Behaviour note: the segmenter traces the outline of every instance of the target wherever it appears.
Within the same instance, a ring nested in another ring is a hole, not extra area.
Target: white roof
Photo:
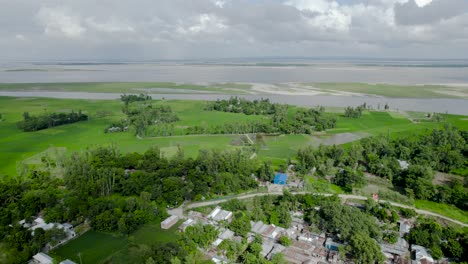
[[[36,224],[45,224],[45,222],[43,218],[39,217],[35,219],[34,222]]]
[[[41,252],[33,256],[33,259],[41,264],[51,264],[53,263],[53,259],[51,257],[44,253]]]
[[[411,245],[411,250],[415,252],[415,256],[416,260],[421,260],[419,259],[425,258],[433,262],[434,261],[431,255],[428,253],[426,248],[418,245]]]
[[[76,264],[76,263],[68,259],[65,260],[59,263],[60,264]]]
[[[222,243],[223,239],[217,238],[219,239],[216,239],[213,243],[214,246],[218,246]]]
[[[211,218],[216,221],[225,220],[229,219],[232,215],[232,212],[224,210],[223,211],[220,207],[216,207],[208,216],[208,218]]]
[[[165,219],[162,223],[163,224],[167,224],[173,222],[171,221],[175,221],[178,220],[178,216],[174,215],[171,215],[171,216]]]
[[[401,169],[407,169],[409,167],[409,163],[406,161],[402,160],[398,160],[399,164]]]

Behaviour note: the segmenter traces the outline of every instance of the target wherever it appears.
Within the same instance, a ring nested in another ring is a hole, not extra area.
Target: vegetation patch
[[[415,207],[419,209],[428,211],[432,212],[449,217],[450,218],[457,220],[466,224],[468,224],[468,212],[460,209],[452,205],[439,203],[425,200],[415,200]]]

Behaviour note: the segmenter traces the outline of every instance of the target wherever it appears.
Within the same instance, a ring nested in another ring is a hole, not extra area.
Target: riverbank
[[[463,115],[468,115],[468,100],[462,99],[434,98],[428,98],[424,99],[416,98],[395,98],[362,96],[340,96],[318,95],[290,95],[264,94],[260,95],[246,94],[163,94],[149,94],[154,99],[188,100],[207,101],[213,101],[219,99],[226,99],[232,96],[237,96],[245,98],[249,100],[257,100],[263,98],[268,98],[273,102],[293,105],[311,107],[316,106],[335,107],[358,106],[364,103],[376,110],[383,109],[386,104],[393,110],[400,111],[411,111],[431,113],[436,112]],[[42,91],[10,91],[0,90],[0,96],[13,97],[28,97],[47,98],[70,99],[109,100],[114,100],[120,98],[121,93],[78,92]]]

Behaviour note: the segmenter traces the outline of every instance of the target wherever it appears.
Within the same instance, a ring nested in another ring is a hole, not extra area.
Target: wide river
[[[413,84],[468,84],[468,67],[436,66],[427,65],[419,66],[411,65],[404,66],[358,65],[342,63],[331,63],[313,64],[306,66],[281,66],[209,65],[165,64],[136,64],[100,64],[93,65],[84,64],[62,65],[12,64],[0,65],[0,83],[70,82],[177,82],[194,83],[235,82],[272,83],[305,82],[352,82],[375,83]],[[392,109],[411,111],[434,112],[468,115],[468,100],[458,99],[413,99],[355,96],[316,96],[294,95],[243,95],[242,97],[253,99],[261,97],[267,97],[276,102],[305,106],[313,106],[317,105],[342,107],[347,106],[356,106],[365,102],[375,108],[382,108],[387,102]],[[104,93],[58,92],[36,91],[0,91],[0,96],[21,96],[93,99],[117,99],[120,94]],[[204,100],[213,100],[226,97],[226,95],[202,94],[154,94],[153,98]]]
[[[0,65],[0,83],[62,82],[178,82],[195,83],[218,82],[245,82],[268,83],[307,82],[350,82],[403,84],[468,83],[468,67],[446,67],[384,66],[372,65],[374,66],[337,63],[339,64],[315,64],[308,66],[246,66],[224,65],[195,65],[173,64],[126,64],[104,65],[33,65],[29,64],[5,65]]]

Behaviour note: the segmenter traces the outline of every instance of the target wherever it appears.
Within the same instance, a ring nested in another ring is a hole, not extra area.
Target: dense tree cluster
[[[40,228],[35,230],[35,234],[33,237],[31,231],[21,226],[18,222],[23,219],[30,221],[32,216],[34,216],[46,208],[53,208],[59,205],[63,201],[67,201],[70,193],[58,187],[63,185],[61,180],[52,177],[47,173],[35,172],[26,178],[11,179],[7,178],[0,180],[0,263],[23,263],[30,259],[30,256],[38,252],[48,243],[54,244],[58,241],[63,238],[63,232],[54,228],[46,231]]]
[[[373,217],[362,212],[359,209],[341,204],[337,201],[326,201],[321,204],[319,212],[312,212],[313,215],[309,217],[323,229],[338,236],[343,241],[349,241],[354,234],[358,233],[374,239],[379,240],[382,238],[382,233],[374,218]]]
[[[236,97],[232,97],[227,100],[218,100],[214,102],[209,102],[205,109],[211,111],[217,111],[237,113],[243,113],[247,115],[269,115],[273,114],[278,111],[277,108],[281,108],[285,105],[275,104],[270,102],[269,99],[263,99],[251,101],[241,98]]]
[[[149,128],[153,125],[165,124],[172,123],[179,121],[179,117],[173,112],[170,106],[164,105],[154,106],[151,104],[143,103],[145,104],[138,104],[135,106],[132,105],[128,107],[126,113],[128,117],[129,122],[135,127],[135,131],[136,135],[142,136],[146,135]]]
[[[362,115],[363,110],[365,110],[366,109],[361,106],[359,106],[355,108],[351,107],[346,107],[345,110],[344,116],[350,118],[360,118]]]
[[[13,259],[7,263],[22,263],[42,248],[42,236],[31,237],[31,232],[16,224],[20,219],[28,219],[41,213],[48,222],[68,222],[77,225],[86,221],[96,230],[118,233],[128,235],[146,222],[166,217],[166,206],[177,206],[185,200],[235,193],[258,187],[254,175],[266,165],[239,151],[201,151],[197,159],[185,158],[181,150],[173,158],[169,159],[163,156],[158,148],[151,148],[143,154],[135,153],[122,154],[112,147],[102,147],[80,153],[74,153],[64,165],[63,179],[50,177],[49,172],[32,171],[30,176],[24,179],[0,181],[0,238],[3,242],[0,246],[4,248],[8,257]],[[50,235],[47,242],[54,242]],[[188,252],[183,258],[189,257]],[[240,221],[243,227],[245,223]],[[207,229],[203,233],[209,233]]]
[[[46,113],[41,115],[35,116],[31,116],[28,112],[24,112],[23,116],[23,120],[17,123],[18,128],[22,129],[23,131],[28,132],[36,131],[53,127],[77,122],[82,121],[88,120],[88,116],[80,111],[76,112],[72,111],[71,113]]]
[[[414,244],[426,247],[426,248],[430,249],[432,255],[435,259],[439,259],[444,256],[461,261],[468,259],[468,233],[466,229],[464,230],[449,226],[443,227],[438,223],[431,219],[418,219],[417,225],[411,229],[406,238],[410,244]]]
[[[128,105],[133,102],[146,101],[151,101],[152,99],[152,97],[148,95],[142,94],[141,93],[138,95],[132,94],[126,95],[128,94],[124,94],[120,96],[121,101],[125,103],[125,105]]]
[[[462,209],[468,208],[468,194],[465,190],[466,186],[460,181],[454,179],[447,185],[437,186],[433,185],[434,170],[453,173],[464,172],[468,164],[468,148],[466,132],[448,126],[442,129],[436,129],[419,134],[389,140],[385,137],[372,137],[363,139],[346,149],[339,146],[321,146],[316,149],[309,147],[298,150],[298,163],[296,167],[297,171],[307,174],[314,168],[317,175],[322,176],[334,176],[334,182],[349,191],[354,187],[358,187],[364,183],[360,172],[361,168],[368,172],[389,180],[394,186],[401,187],[410,198],[423,199],[453,204]]]
[[[218,111],[238,113],[243,113],[247,115],[267,115],[271,117],[270,122],[256,122],[249,124],[242,129],[239,128],[237,133],[256,133],[254,132],[271,133],[298,134],[309,134],[315,131],[321,131],[335,127],[336,123],[336,119],[332,116],[325,114],[323,106],[315,109],[298,109],[292,117],[289,113],[287,105],[271,103],[268,99],[250,101],[240,98],[232,97],[227,100],[218,100],[215,102],[210,102],[205,109],[209,111]],[[215,129],[215,131],[220,131],[220,129]]]

